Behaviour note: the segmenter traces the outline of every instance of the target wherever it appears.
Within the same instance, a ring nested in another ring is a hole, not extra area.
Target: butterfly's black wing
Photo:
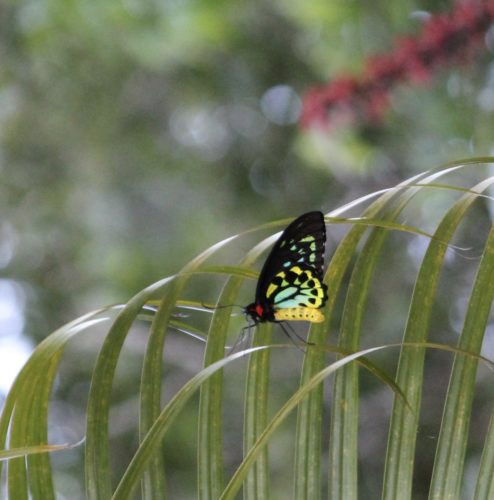
[[[304,214],[291,223],[285,230],[275,244],[268,257],[260,274],[257,286],[255,303],[261,305],[263,310],[271,310],[302,307],[319,308],[323,306],[327,298],[326,285],[322,283],[323,276],[324,254],[326,238],[326,231],[323,213],[315,211]]]

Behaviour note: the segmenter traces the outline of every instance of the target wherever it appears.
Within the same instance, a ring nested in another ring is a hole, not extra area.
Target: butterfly
[[[323,280],[324,253],[326,238],[326,229],[323,214],[317,210],[303,214],[291,223],[283,232],[271,251],[261,271],[257,285],[254,302],[248,305],[244,310],[245,314],[252,319],[255,324],[266,322],[280,322],[286,320],[303,320],[316,323],[324,321],[324,315],[320,310],[327,300],[327,287]]]

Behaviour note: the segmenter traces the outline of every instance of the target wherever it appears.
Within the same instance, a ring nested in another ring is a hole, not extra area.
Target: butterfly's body
[[[275,312],[275,317],[276,321],[283,321],[287,320],[294,321],[308,321],[314,323],[320,323],[324,321],[324,314],[318,309],[311,308],[307,307],[294,307],[296,308],[280,309]]]
[[[260,274],[256,291],[255,301],[245,308],[245,312],[256,324],[268,321],[275,322],[300,320],[318,323],[324,321],[324,314],[320,311],[327,299],[327,286],[322,282],[323,276],[324,252],[326,237],[324,218],[322,212],[309,212],[299,217],[288,226],[279,238],[268,257]]]

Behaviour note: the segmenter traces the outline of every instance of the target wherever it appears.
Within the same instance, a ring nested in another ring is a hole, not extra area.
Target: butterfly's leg
[[[293,337],[293,335],[294,335],[305,344],[307,345],[307,342],[302,338],[290,327],[289,323],[286,323],[282,321],[277,322],[281,327],[283,331],[285,334],[289,339],[301,352],[305,353],[305,350],[301,348],[300,347]],[[291,334],[289,330],[285,328],[285,324],[290,328],[291,332]]]
[[[315,345],[315,344],[311,342],[307,342],[304,338],[299,335],[291,325],[290,323],[286,322],[279,322],[280,326],[281,325],[284,332],[289,338],[293,339],[293,337],[285,330],[284,326],[285,324],[290,331],[292,335],[293,335],[306,345]]]
[[[236,348],[244,342],[247,336],[247,339],[251,338],[251,329],[253,325],[253,324],[249,322],[248,325],[242,328],[241,331],[233,345],[229,349],[227,346],[228,352],[228,354],[232,354],[236,349]],[[246,332],[247,330],[247,334],[246,336]]]

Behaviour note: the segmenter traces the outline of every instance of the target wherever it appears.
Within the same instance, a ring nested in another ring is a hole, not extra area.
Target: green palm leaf
[[[366,393],[361,374],[370,373],[375,383],[390,387],[394,396],[388,424],[388,443],[381,483],[383,498],[415,498],[414,482],[428,352],[438,349],[454,353],[445,402],[428,494],[432,498],[459,498],[462,492],[478,365],[494,292],[494,232],[485,235],[484,248],[471,284],[464,288],[468,304],[459,338],[443,346],[431,341],[435,307],[441,296],[440,278],[447,264],[448,251],[461,256],[467,251],[452,243],[479,202],[489,202],[493,177],[469,182],[468,175],[479,177],[488,157],[457,162],[421,175],[337,209],[327,216],[328,234],[335,225],[347,224],[351,227],[332,255],[324,278],[329,290],[324,323],[311,325],[307,344],[274,346],[279,338],[279,326],[262,324],[250,333],[254,348],[229,352],[229,334],[235,339],[246,322],[236,321],[229,306],[215,309],[206,328],[196,325],[183,311],[197,313],[203,319],[211,312],[208,304],[187,294],[197,279],[224,280],[215,301],[218,305],[245,304],[244,291],[252,288],[263,253],[278,237],[268,236],[241,257],[237,266],[212,262],[239,243],[263,230],[282,230],[290,220],[277,221],[219,242],[182,268],[177,275],[161,280],[135,295],[126,305],[105,308],[79,318],[48,336],[35,350],[14,383],[4,403],[0,420],[0,467],[8,460],[5,478],[9,499],[44,499],[57,498],[56,472],[48,454],[61,448],[48,446],[51,396],[67,342],[94,326],[111,322],[93,370],[88,400],[84,463],[87,499],[132,499],[140,487],[142,498],[165,499],[175,470],[165,470],[169,449],[164,438],[180,425],[185,411],[198,417],[197,439],[192,433],[188,445],[197,447],[197,497],[202,499],[235,498],[242,489],[244,499],[270,499],[280,495],[312,500],[325,497],[346,499],[360,498],[365,474],[359,473],[361,402]],[[427,249],[417,268],[395,374],[381,365],[377,353],[393,352],[401,332],[393,332],[393,345],[382,345],[378,336],[365,330],[369,320],[382,313],[369,307],[378,291],[375,284],[392,232],[427,241]],[[116,387],[115,373],[129,332],[140,321],[149,327],[139,390],[139,421],[136,425],[136,444],[122,476],[113,480],[112,461],[114,452],[111,434],[111,396]],[[161,398],[170,374],[163,360],[169,334],[179,331],[206,341],[203,365],[166,402]],[[471,493],[478,499],[490,499],[494,490],[494,427],[491,422],[484,441],[476,483]],[[401,220],[420,200],[440,193],[452,197],[435,216],[438,221],[431,231]],[[235,377],[235,392],[244,409],[236,440],[224,439],[228,427],[230,375],[246,377],[241,384]],[[287,376],[298,387],[281,387],[276,378],[280,352],[296,352],[303,360],[300,368],[294,367]],[[278,435],[289,423],[288,416],[297,408],[296,426],[285,435],[292,458],[274,463]],[[451,175],[464,179],[464,185],[448,184]],[[338,346],[329,343],[334,332],[338,333]],[[338,355],[336,362],[328,359],[329,352]],[[330,413],[326,398],[331,387]],[[276,481],[281,466],[284,480]],[[329,454],[329,466],[322,465]],[[331,385],[325,382],[333,374]]]

